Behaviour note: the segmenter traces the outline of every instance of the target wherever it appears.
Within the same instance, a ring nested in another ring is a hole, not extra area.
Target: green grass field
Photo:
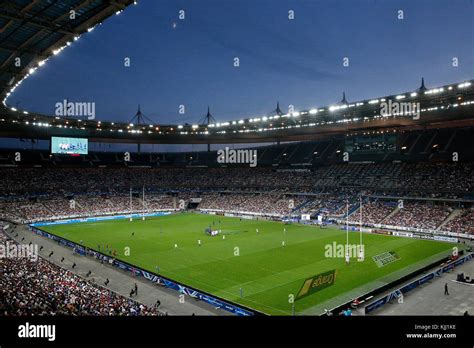
[[[126,219],[76,224],[44,226],[43,230],[76,242],[83,241],[84,245],[97,250],[99,243],[103,248],[107,244],[118,252],[117,258],[155,273],[158,265],[161,275],[229,300],[274,315],[290,315],[293,307],[289,302],[289,294],[296,295],[305,279],[323,272],[336,269],[338,274],[334,285],[296,301],[295,310],[297,314],[320,314],[324,308],[330,308],[408,273],[448,255],[453,245],[447,243],[364,233],[365,261],[359,262],[353,258],[348,266],[343,258],[325,258],[325,245],[335,243],[346,244],[346,233],[341,230],[297,225],[285,225],[279,222],[248,220],[209,215],[184,213],[132,221]],[[401,259],[378,268],[371,256],[394,250]],[[214,222],[222,231],[223,235],[212,237],[204,233],[205,228]],[[349,233],[349,244],[359,244],[359,233],[353,232]],[[123,255],[127,246],[130,250],[130,256]],[[203,244],[198,246],[198,238]],[[241,298],[240,287],[244,292]]]

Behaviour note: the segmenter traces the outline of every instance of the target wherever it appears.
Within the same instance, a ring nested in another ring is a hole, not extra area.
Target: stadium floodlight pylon
[[[152,125],[154,125],[155,124],[153,120],[146,116],[141,112],[140,105],[138,105],[138,109],[137,112],[132,118],[129,123],[135,125],[135,124],[140,126],[145,124],[145,121]],[[137,152],[140,153],[141,151],[141,143],[142,142],[138,141],[137,146]]]
[[[346,99],[345,91],[343,91],[343,96],[341,101],[340,104],[348,104],[347,100]]]
[[[273,111],[277,114],[276,115],[280,116],[284,114],[283,113],[280,108],[279,103],[279,101],[277,101],[277,105],[275,110]]]
[[[198,122],[202,125],[208,126],[207,125],[217,122],[216,121],[215,119],[210,112],[210,107],[208,106],[206,115]]]
[[[418,89],[418,91],[423,92],[427,90],[427,88],[425,86],[424,77],[422,77],[421,81],[421,85]]]
[[[207,113],[199,122],[200,125],[207,126],[210,124],[216,123],[216,121],[215,119],[210,112],[210,108],[208,105]],[[207,151],[210,152],[210,145],[208,142],[207,147]]]
[[[268,116],[270,116],[279,115],[277,116],[282,116],[283,114],[282,110],[280,108],[279,101],[277,101],[276,109],[272,111],[274,112]],[[289,121],[293,121],[291,122],[296,123],[294,119],[290,118]],[[278,138],[277,143],[277,145],[280,145],[280,141]]]

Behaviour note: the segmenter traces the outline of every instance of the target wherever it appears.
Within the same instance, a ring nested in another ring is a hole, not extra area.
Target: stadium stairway
[[[295,163],[294,160],[295,153],[296,154],[301,153],[302,151],[300,144],[297,144],[297,145],[290,147],[288,147],[289,153],[287,161],[290,163]]]
[[[426,146],[423,152],[424,152],[428,153],[434,142],[434,141],[438,135],[438,134],[436,131],[431,137],[426,144]]]
[[[356,202],[349,207],[349,217],[352,217],[353,214],[359,214],[360,207],[360,203],[358,202]],[[364,206],[371,200],[367,197],[366,196],[363,200],[362,205],[362,210],[364,210]]]
[[[420,133],[416,135],[416,138],[411,145],[407,152],[409,154],[413,153],[413,151],[416,145],[421,137],[421,133]]]
[[[358,202],[356,203],[355,203],[349,206],[348,216],[351,217],[352,215],[353,214],[359,210],[360,206]],[[365,205],[365,202],[364,203]]]
[[[41,206],[42,207],[51,213],[52,216],[56,215],[55,214],[55,212],[47,205],[43,203],[45,202],[39,202]]]
[[[441,230],[443,226],[444,226],[449,222],[458,216],[463,212],[463,209],[454,209],[448,216],[447,218],[443,220],[441,224],[435,229],[437,230]]]
[[[306,201],[294,208],[290,213],[290,215],[296,215],[294,214],[299,212],[297,211],[299,211],[310,203],[313,202],[313,199],[310,199]]]
[[[82,206],[77,200],[75,202],[75,206],[81,210],[82,210],[86,207]]]
[[[381,224],[386,220],[390,218],[396,214],[400,211],[400,208],[397,206],[395,209],[379,222]]]

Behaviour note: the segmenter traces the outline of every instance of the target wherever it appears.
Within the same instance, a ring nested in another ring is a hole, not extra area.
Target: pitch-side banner
[[[296,297],[296,301],[306,296],[314,293],[328,287],[333,285],[335,281],[336,277],[336,270],[332,270],[324,273],[319,274],[310,278],[306,279],[303,284]]]

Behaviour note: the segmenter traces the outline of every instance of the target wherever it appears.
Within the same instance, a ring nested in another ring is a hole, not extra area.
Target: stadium
[[[143,104],[130,121],[96,113],[95,104],[58,98],[54,112],[37,112],[13,102],[16,94],[44,69],[52,69],[63,53],[105,29],[118,16],[125,17],[143,4],[128,0],[106,1],[12,1],[1,4],[0,29],[0,208],[0,314],[5,317],[92,316],[229,316],[236,317],[301,316],[350,317],[469,315],[473,310],[474,236],[474,80],[469,76],[432,85],[428,76],[416,76],[417,84],[393,94],[368,94],[354,101],[344,91],[335,103],[286,107],[275,98],[271,112],[254,111],[249,104],[245,112],[249,116],[215,115],[211,104],[191,120],[176,121],[149,117]],[[168,151],[163,145],[175,146],[176,151]]]

